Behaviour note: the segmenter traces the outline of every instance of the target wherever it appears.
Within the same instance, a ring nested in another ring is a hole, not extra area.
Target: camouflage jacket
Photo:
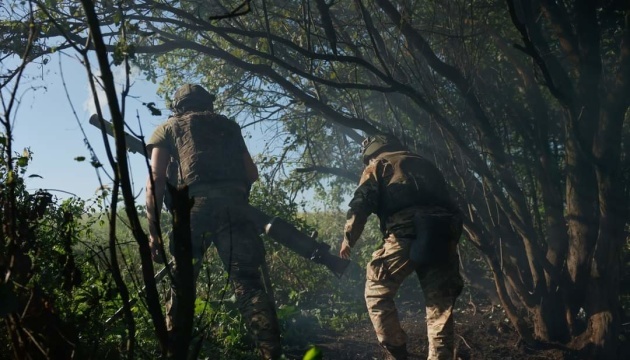
[[[448,192],[446,182],[437,167],[425,158],[407,151],[382,153],[370,162],[364,170],[353,198],[350,202],[344,232],[344,239],[350,246],[354,246],[362,233],[369,214],[375,214],[379,217],[381,230],[384,238],[391,236],[398,238],[404,238],[415,237],[413,218],[416,213],[421,212],[428,214],[450,214],[458,211]]]

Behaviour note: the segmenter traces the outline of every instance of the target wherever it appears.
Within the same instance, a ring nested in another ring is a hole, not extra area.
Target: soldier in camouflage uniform
[[[360,236],[369,215],[376,214],[379,218],[384,240],[382,247],[374,253],[367,267],[365,297],[367,306],[379,343],[392,359],[406,359],[408,355],[406,347],[407,337],[400,324],[394,298],[403,280],[414,271],[419,278],[426,302],[426,317],[429,347],[428,359],[454,359],[454,347],[453,306],[463,287],[463,282],[459,272],[459,262],[456,246],[462,230],[461,214],[448,193],[445,180],[434,164],[422,157],[408,151],[392,136],[381,134],[366,139],[362,146],[363,160],[366,165],[358,187],[349,205],[340,256],[347,259]]]
[[[252,183],[258,179],[258,171],[249,154],[237,123],[213,111],[214,96],[210,94],[201,86],[188,84],[179,88],[175,94],[172,106],[174,114],[154,131],[147,145],[150,153],[153,184],[148,179],[146,196],[147,214],[150,226],[150,244],[154,261],[161,262],[163,258],[158,241],[157,219],[161,206],[167,180],[172,181],[166,172],[172,158],[177,167],[177,185],[187,185],[194,204],[191,210],[191,234],[195,281],[200,271],[205,251],[213,242],[229,275],[236,295],[238,308],[246,321],[258,348],[265,359],[275,359],[281,357],[280,333],[275,307],[261,280],[261,268],[265,260],[265,250],[258,230],[246,216],[244,209],[248,203],[248,192]],[[174,334],[173,323],[176,297],[172,289],[170,298],[167,302],[167,329]]]

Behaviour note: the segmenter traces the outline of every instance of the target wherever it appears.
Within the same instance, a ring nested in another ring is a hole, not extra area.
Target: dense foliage
[[[34,60],[48,53],[71,48],[84,54],[95,49],[104,72],[111,62],[128,66],[132,62],[140,66],[151,80],[160,80],[165,98],[182,82],[200,82],[218,93],[219,110],[244,121],[244,126],[266,126],[271,133],[269,148],[280,147],[281,156],[271,159],[270,184],[281,182],[292,200],[297,189],[310,188],[327,200],[326,206],[336,207],[361,169],[356,150],[363,135],[383,131],[393,133],[414,150],[434,160],[444,172],[465,214],[466,246],[474,246],[479,254],[469,258],[477,273],[489,268],[497,296],[513,326],[529,346],[564,346],[584,352],[586,357],[607,359],[617,357],[622,316],[620,298],[621,254],[627,239],[630,173],[628,114],[630,83],[630,9],[625,1],[547,0],[454,0],[434,2],[378,0],[343,2],[277,0],[212,2],[155,0],[104,2],[54,0],[2,6],[0,53],[21,54],[26,46]],[[146,244],[125,179],[124,146],[119,143],[116,166],[131,228],[145,269],[150,268]],[[104,75],[116,131],[122,132],[124,121],[118,112],[115,89]],[[151,318],[158,324],[157,304],[151,295]],[[148,273],[143,274],[149,293],[155,293]],[[122,277],[117,277],[117,289],[125,288]],[[136,331],[130,324],[126,332],[131,338]],[[481,256],[485,267],[477,266]]]
[[[73,198],[62,201],[45,192],[30,194],[24,190],[23,179],[29,154],[15,170],[15,203],[18,215],[15,219],[19,236],[14,240],[9,236],[3,237],[0,264],[4,272],[11,271],[7,281],[1,284],[0,301],[3,356],[45,358],[69,358],[72,351],[75,357],[111,359],[126,357],[122,344],[125,327],[124,318],[114,315],[121,305],[119,292],[111,276],[111,262],[108,258],[108,219],[103,197],[92,203]],[[354,320],[366,316],[362,302],[363,268],[378,237],[376,228],[373,223],[367,233],[366,251],[359,251],[353,265],[342,279],[336,279],[326,268],[303,259],[266,237],[268,267],[286,345],[291,348],[307,349],[311,338],[323,328],[342,329]],[[214,249],[210,248],[198,285],[195,313],[195,338],[203,338],[200,356],[221,353],[228,359],[253,358],[250,342],[226,281],[226,275]],[[122,216],[116,235],[116,244],[123,277],[130,288],[135,300],[132,310],[137,321],[137,356],[141,358],[160,357],[159,348],[145,303],[137,270],[141,264],[131,232],[125,225],[128,221]],[[251,201],[264,210],[287,219],[306,232],[321,228],[319,239],[336,247],[344,216],[338,213],[311,213],[307,215],[281,189],[272,189],[259,184],[252,190]],[[2,191],[4,228],[9,228],[9,192]],[[163,301],[169,284],[168,276],[158,285]],[[5,165],[2,169],[4,191],[10,184]],[[171,220],[165,213],[163,229],[168,232]]]

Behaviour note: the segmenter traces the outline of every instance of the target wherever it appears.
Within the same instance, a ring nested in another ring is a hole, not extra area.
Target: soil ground
[[[500,307],[489,305],[480,306],[472,303],[464,304],[465,300],[457,300],[461,303],[456,310],[455,319],[457,360],[579,360],[587,358],[559,349],[535,350],[526,348],[519,340],[519,336],[508,323]],[[369,319],[362,318],[342,332],[338,332],[322,329],[309,334],[311,344],[315,345],[322,350],[323,360],[376,360],[385,359],[385,354],[379,347]],[[408,336],[408,349],[410,353],[410,360],[426,359],[427,354],[426,325],[424,319],[424,307],[418,304],[404,303],[398,305],[401,323]],[[289,349],[286,355],[290,359],[302,359],[303,355],[308,347],[298,346]],[[624,356],[619,359],[630,359]]]

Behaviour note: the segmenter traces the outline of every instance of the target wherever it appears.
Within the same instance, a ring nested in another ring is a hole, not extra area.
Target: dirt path
[[[508,324],[500,307],[494,307],[490,305],[481,308],[468,305],[463,305],[457,309],[455,321],[456,327],[457,356],[458,360],[480,359],[487,360],[559,360],[564,358],[563,352],[558,350],[535,351],[529,351],[521,346],[518,340],[518,336]],[[303,334],[310,337],[310,343],[316,345],[322,350],[323,360],[379,360],[384,358],[384,354],[378,344],[369,319],[362,319],[342,333],[320,329],[310,334]],[[410,353],[410,360],[426,359],[427,352],[425,316],[424,307],[420,313],[418,304],[403,303],[399,306],[401,322],[409,338],[408,349]],[[290,359],[301,359],[307,347],[298,346],[289,350],[287,354]]]

